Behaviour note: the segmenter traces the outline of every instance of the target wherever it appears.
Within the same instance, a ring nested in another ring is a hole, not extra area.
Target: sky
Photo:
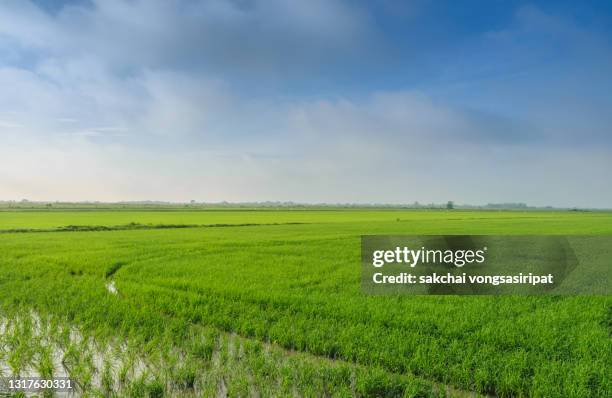
[[[1,0],[0,5],[0,200],[120,201],[145,200],[216,202],[279,201],[342,203],[471,203],[523,202],[539,206],[612,208],[612,3],[603,1],[525,1],[261,0],[85,0],[55,1]]]

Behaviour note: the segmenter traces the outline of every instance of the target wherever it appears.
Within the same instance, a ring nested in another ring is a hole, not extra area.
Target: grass
[[[612,234],[612,213],[511,211],[291,210],[275,211],[200,211],[0,212],[0,230],[29,229],[26,233],[6,232],[0,238],[0,308],[5,323],[0,363],[10,363],[12,373],[36,368],[48,373],[54,357],[60,356],[83,389],[91,393],[139,396],[183,395],[276,396],[463,396],[466,391],[502,396],[579,397],[612,395],[610,364],[612,360],[611,328],[612,300],[606,296],[484,296],[367,296],[360,291],[359,236],[365,234],[562,234],[585,235]],[[129,225],[187,225],[191,228],[118,228],[60,231],[66,225],[114,226]],[[108,294],[106,278],[112,278],[119,294]],[[39,233],[36,229],[55,229],[56,233]],[[214,224],[235,226],[215,229]]]
[[[0,210],[0,230],[20,229],[45,229],[72,226],[115,226],[133,224],[201,225],[206,224],[259,224],[300,222],[305,223],[379,223],[385,221],[424,222],[450,222],[464,219],[475,220],[501,220],[510,218],[516,221],[521,220],[573,220],[587,223],[591,220],[610,221],[610,212],[574,212],[534,211],[505,211],[489,210],[481,212],[457,210],[449,212],[442,210],[403,210],[389,209],[379,210],[375,209],[355,210],[348,209],[330,210],[306,210],[302,209],[282,210],[268,210],[264,209],[254,210],[177,210],[173,211],[158,209],[154,211],[138,210],[131,208],[126,210],[74,211],[48,210],[21,211],[11,210]]]

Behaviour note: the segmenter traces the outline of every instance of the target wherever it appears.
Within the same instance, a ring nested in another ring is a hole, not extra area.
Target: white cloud
[[[172,2],[164,0],[94,0],[92,5],[82,4],[63,7],[57,15],[48,14],[26,1],[9,1],[0,2],[0,36],[21,48],[35,50],[45,57],[67,59],[94,58],[96,62],[120,72],[129,72],[134,70],[168,68],[189,69],[195,66],[223,74],[232,71],[248,74],[295,74],[317,65],[322,60],[346,55],[355,50],[366,40],[371,28],[364,13],[337,0],[286,1],[266,0],[248,2],[217,0]]]
[[[0,48],[18,54],[4,63],[0,58],[0,199],[10,198],[88,200],[270,200],[366,202],[454,201],[471,203],[525,201],[535,204],[609,206],[612,190],[599,185],[612,164],[610,148],[595,141],[578,152],[553,143],[551,128],[567,131],[563,136],[575,136],[576,125],[569,129],[569,118],[584,121],[589,112],[554,114],[573,100],[549,109],[534,102],[552,97],[539,95],[528,104],[542,112],[523,121],[490,111],[462,107],[418,91],[397,90],[334,98],[251,94],[239,86],[267,76],[287,73],[297,78],[329,57],[342,56],[360,47],[354,44],[369,33],[369,20],[361,11],[336,1],[268,1],[245,3],[221,1],[189,2],[96,0],[91,7],[69,7],[52,16],[24,1],[0,2]],[[526,89],[507,85],[494,89],[512,99],[513,90]],[[511,40],[514,31],[491,40]],[[249,79],[232,78],[234,72],[249,74]],[[514,101],[505,110],[527,105]],[[611,124],[599,121],[600,132]]]
[[[38,199],[109,200],[144,199],[221,201],[270,200],[365,202],[369,201],[426,202],[452,199],[459,202],[508,201],[529,201],[535,204],[604,206],[603,200],[596,202],[591,194],[612,164],[610,153],[603,150],[591,152],[588,159],[566,150],[546,150],[495,142],[485,145],[464,138],[473,130],[481,131],[488,126],[480,120],[428,99],[420,93],[380,93],[357,103],[348,99],[254,104],[235,99],[217,109],[218,128],[255,125],[276,133],[241,136],[239,132],[228,131],[225,138],[202,136],[190,128],[205,123],[196,112],[177,112],[184,118],[166,120],[168,128],[174,125],[173,133],[166,136],[140,134],[136,143],[124,139],[146,123],[136,117],[129,126],[101,125],[69,135],[44,135],[28,130],[28,135],[12,135],[0,149],[3,165],[0,178],[3,197]],[[164,116],[157,117],[152,110],[150,124],[164,126]],[[152,95],[151,105],[144,109],[157,109],[167,102],[158,103]],[[571,193],[567,189],[567,179],[574,181]],[[176,147],[173,141],[180,138],[182,146]],[[579,161],[580,169],[571,166]]]

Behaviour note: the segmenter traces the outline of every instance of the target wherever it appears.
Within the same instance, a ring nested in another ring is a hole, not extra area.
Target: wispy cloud
[[[130,1],[116,0],[67,3],[50,11],[29,1],[0,1],[0,159],[0,198],[121,200],[125,199],[357,201],[398,202],[455,200],[459,202],[524,201],[536,204],[606,206],[612,199],[612,188],[600,186],[606,170],[612,170],[611,95],[612,52],[607,34],[578,24],[570,15],[558,15],[533,7],[513,9],[504,22],[482,27],[459,38],[418,36],[420,21],[440,17],[423,4],[393,13],[394,7],[343,1]]]
[[[0,129],[20,129],[24,127],[24,125],[19,123],[11,122],[13,121],[0,120]]]

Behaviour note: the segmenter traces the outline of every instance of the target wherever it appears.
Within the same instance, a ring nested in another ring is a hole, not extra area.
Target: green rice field
[[[5,375],[69,376],[76,381],[79,395],[99,397],[223,396],[238,397],[427,397],[431,396],[570,397],[612,397],[612,298],[607,296],[368,296],[360,288],[360,236],[383,234],[543,234],[612,235],[612,212],[325,209],[267,210],[248,209],[182,210],[174,209],[34,210],[0,210],[0,371]]]

